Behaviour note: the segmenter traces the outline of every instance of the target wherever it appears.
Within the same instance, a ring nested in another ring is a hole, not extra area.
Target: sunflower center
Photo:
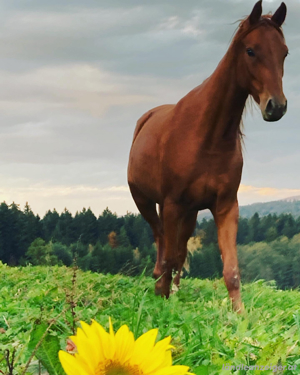
[[[118,362],[112,361],[110,360],[105,363],[100,363],[96,371],[96,375],[143,375],[143,374],[138,366],[133,366],[121,364]]]

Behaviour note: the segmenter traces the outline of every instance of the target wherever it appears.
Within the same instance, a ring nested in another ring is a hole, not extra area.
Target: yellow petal
[[[78,375],[80,372],[80,375],[92,375],[93,373],[89,371],[88,367],[87,366],[83,366],[82,362],[78,362],[74,356],[61,350],[60,350],[58,354],[60,362],[61,362],[63,368],[67,375]]]
[[[159,341],[155,344],[155,349],[159,350],[163,350],[163,351],[167,350],[171,348],[175,348],[173,346],[169,345],[171,340],[171,336],[169,336]]]
[[[172,366],[172,354],[170,350],[166,351],[166,352],[164,360],[161,365],[161,368],[165,367]]]
[[[110,335],[114,336],[113,325],[112,324],[111,317],[109,317],[109,331]]]
[[[92,325],[94,325],[96,331],[100,341],[103,353],[104,358],[108,360],[111,359],[111,361],[114,357],[115,351],[115,342],[114,337],[107,333],[101,325],[95,321],[93,321]]]
[[[164,367],[169,366],[172,364],[171,354],[169,350],[167,349],[171,346],[169,345],[171,338],[170,336],[156,343],[154,347],[151,351],[149,355],[140,365],[144,373],[148,373],[147,374]]]
[[[91,354],[95,360],[92,364],[96,367],[99,363],[100,362],[104,361],[104,355],[101,343],[97,331],[93,325],[89,325],[86,323],[82,321],[80,321],[80,323],[82,327],[82,329],[86,336],[89,342],[89,347],[91,351]]]
[[[96,352],[92,342],[89,339],[81,328],[78,328],[77,331],[77,341],[76,339],[77,345],[77,350],[79,355],[84,358],[88,365],[92,373],[97,366],[98,364],[98,359],[94,352]]]
[[[151,350],[153,349],[156,338],[158,333],[158,329],[152,329],[141,336],[137,339],[135,343],[134,348],[132,355],[131,362],[132,365],[139,365],[144,359],[148,357]]]
[[[134,338],[133,334],[126,325],[124,325],[120,327],[120,329],[116,332],[115,337],[115,343],[116,347],[115,358],[121,363],[126,363],[130,358],[131,357],[134,346]]]

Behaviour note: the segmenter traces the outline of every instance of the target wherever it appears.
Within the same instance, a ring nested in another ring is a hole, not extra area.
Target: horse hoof
[[[162,291],[161,292],[161,288],[156,286],[155,289],[155,295],[158,295],[156,296],[161,295]]]
[[[243,314],[245,312],[245,308],[243,303],[238,304],[233,306],[234,311],[238,314]]]
[[[174,294],[178,292],[179,290],[179,286],[174,283],[173,283],[172,287],[171,294]]]
[[[159,295],[162,297],[166,297],[168,300],[170,293],[170,291],[168,290],[166,290],[162,287],[164,286],[156,285],[155,288],[155,295]]]

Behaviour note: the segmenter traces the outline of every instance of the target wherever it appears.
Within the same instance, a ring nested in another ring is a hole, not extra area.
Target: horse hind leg
[[[153,275],[154,279],[159,279],[163,273],[162,266],[161,261],[162,263],[163,245],[163,231],[161,219],[159,217],[156,208],[156,203],[152,200],[148,198],[138,189],[134,186],[130,185],[131,194],[141,214],[144,218],[149,224],[152,230],[156,245],[157,249],[157,259],[154,270]]]
[[[159,218],[158,216],[159,221],[159,225],[157,231],[156,248],[157,246],[157,258],[153,274],[153,276],[156,280],[160,278],[161,277],[163,273],[162,262],[164,241],[163,232],[163,224],[162,220],[163,206],[159,204]]]

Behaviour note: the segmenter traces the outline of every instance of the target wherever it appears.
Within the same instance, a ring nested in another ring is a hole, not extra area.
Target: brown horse
[[[190,92],[175,105],[163,105],[150,110],[138,120],[131,149],[128,170],[128,182],[134,200],[140,212],[151,226],[157,246],[157,260],[153,275],[157,279],[155,291],[163,296],[169,296],[173,270],[178,272],[173,282],[179,285],[180,273],[187,254],[187,242],[195,227],[198,210],[209,208],[214,217],[218,230],[218,241],[224,266],[223,271],[224,279],[235,310],[241,310],[240,283],[236,245],[236,240],[238,221],[238,210],[237,193],[240,182],[243,163],[241,141],[241,119],[247,98],[250,94],[259,105],[265,121],[277,121],[286,113],[287,102],[282,89],[283,64],[288,51],[281,28],[286,16],[286,6],[283,2],[273,16],[269,15],[262,16],[262,2],[258,1],[255,5],[250,15],[242,21],[227,52],[212,75],[201,84]],[[159,215],[156,209],[156,203],[159,207]]]

